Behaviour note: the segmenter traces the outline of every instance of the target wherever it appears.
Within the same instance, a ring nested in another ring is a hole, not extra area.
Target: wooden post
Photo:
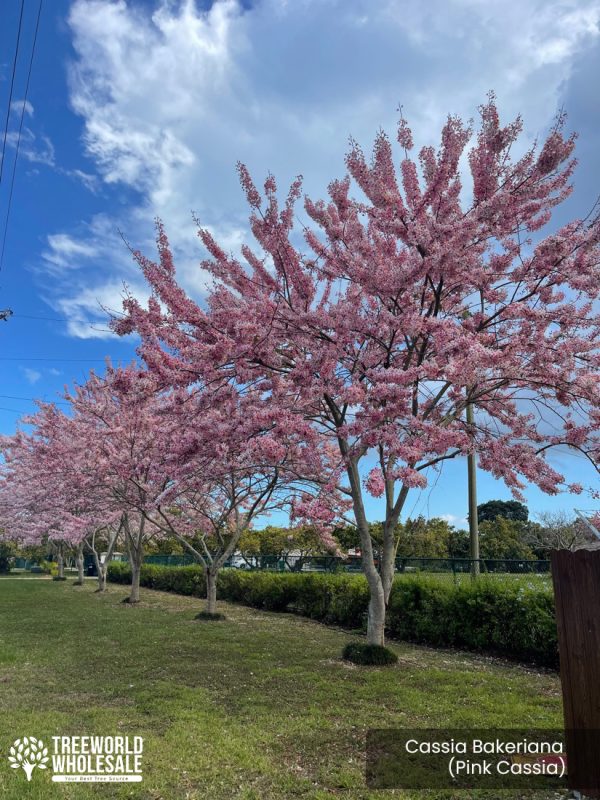
[[[476,457],[474,453],[468,453],[467,458],[468,486],[468,517],[470,537],[471,574],[475,579],[480,573],[479,531],[478,524],[477,497],[477,487],[476,478],[477,472],[476,461]],[[467,403],[466,410],[466,419],[468,426],[472,427],[474,424],[473,403]]]
[[[600,560],[600,550],[582,550],[574,551],[558,550],[551,553],[552,574],[554,588],[566,741],[569,787],[593,798],[600,798]]]

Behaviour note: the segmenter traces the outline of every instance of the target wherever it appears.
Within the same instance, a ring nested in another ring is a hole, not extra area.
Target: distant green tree
[[[450,534],[448,546],[448,554],[450,558],[463,558],[468,559],[470,556],[470,547],[469,532],[465,530],[459,530],[452,528]]]
[[[47,544],[43,544],[36,546],[18,547],[15,552],[16,556],[36,564],[39,564],[43,561],[48,560],[50,553],[50,549]]]
[[[499,517],[510,520],[523,522],[527,522],[529,516],[527,507],[522,503],[515,501],[492,500],[477,506],[477,514],[479,523],[486,521],[492,521]]]
[[[440,518],[425,519],[422,515],[399,524],[396,529],[396,539],[398,543],[397,555],[401,557],[430,558],[447,558],[451,553],[451,543],[456,537],[457,532],[448,522]],[[360,542],[357,528],[348,524],[335,528],[333,534],[343,552],[355,549],[360,549]],[[381,522],[373,522],[368,525],[376,557],[383,539],[383,526]],[[460,557],[457,553],[454,557]],[[468,541],[467,552],[468,557]]]
[[[422,515],[415,519],[407,519],[405,523],[399,525],[397,529],[398,533],[398,555],[409,557],[426,558],[447,558],[449,554],[449,548],[452,532],[452,528],[447,521],[440,518],[434,518],[426,520]]]
[[[292,549],[291,543],[288,538],[290,532],[288,528],[276,526],[268,526],[261,530],[251,529],[244,532],[239,540],[238,548],[244,557],[270,556],[281,557]]]
[[[173,537],[160,537],[148,542],[146,546],[146,555],[179,555],[185,553],[183,546]]]
[[[360,549],[360,536],[356,526],[348,524],[341,524],[336,526],[332,532],[333,537],[337,542],[341,551],[344,553],[354,549]]]
[[[523,522],[507,519],[499,516],[492,520],[484,520],[479,527],[480,537],[480,555],[482,559],[535,560],[535,554],[525,540],[526,527]]]
[[[305,559],[310,556],[324,555],[328,552],[316,530],[308,525],[290,528],[275,526],[268,526],[261,530],[252,529],[245,532],[239,541],[238,549],[242,556],[248,560],[259,557],[272,556],[281,559],[292,552],[297,556],[296,566],[300,569]]]
[[[0,541],[0,573],[8,573],[10,570],[15,551],[14,545],[7,541]]]
[[[351,550],[360,550],[360,537],[356,526],[345,524],[336,527],[333,531],[333,537],[338,543],[340,549],[344,554]],[[371,522],[369,525],[369,530],[375,552],[377,553],[383,539],[383,524],[380,522]]]

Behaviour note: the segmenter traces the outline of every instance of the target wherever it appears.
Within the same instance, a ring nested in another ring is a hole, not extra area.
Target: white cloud
[[[70,68],[71,105],[83,121],[83,145],[106,185],[137,190],[139,201],[122,209],[118,224],[130,241],[152,255],[152,219],[162,216],[176,253],[179,274],[189,290],[201,295],[206,281],[197,265],[201,252],[190,215],[191,209],[234,250],[246,235],[247,210],[233,169],[238,158],[247,163],[259,182],[272,169],[282,188],[298,173],[304,174],[307,192],[321,197],[330,179],[343,173],[347,137],[351,134],[368,148],[379,125],[394,133],[399,101],[419,143],[435,143],[448,111],[471,117],[491,87],[497,90],[501,112],[508,119],[523,111],[528,142],[543,130],[555,115],[576,57],[598,39],[599,0],[555,0],[542,5],[536,0],[509,3],[499,0],[341,0],[262,0],[246,10],[234,0],[216,0],[207,11],[191,0],[158,2],[155,7],[121,0],[75,0],[68,18],[76,57]],[[89,261],[100,265],[109,291],[124,277],[128,282],[138,277],[121,242],[109,254],[92,229],[75,238],[99,250]],[[68,298],[85,296],[86,284],[60,286]],[[50,245],[45,255],[51,268],[68,257]]]
[[[44,270],[54,275],[63,275],[66,280],[73,281],[73,272],[79,272],[81,276],[92,267],[101,262],[125,275],[128,271],[137,276],[137,271],[132,268],[132,258],[120,234],[117,221],[104,214],[98,214],[85,223],[81,223],[74,234],[58,233],[47,235],[47,247],[41,252],[44,263]],[[144,245],[151,246],[153,231],[149,230]]]
[[[114,335],[107,327],[110,314],[121,312],[125,289],[124,278],[138,297],[145,298],[149,294],[141,281],[139,272],[120,234],[115,221],[100,213],[78,228],[77,235],[55,234],[47,236],[47,246],[42,253],[43,265],[38,271],[38,279],[46,284],[42,290],[43,299],[61,316],[67,317],[67,334],[80,338],[109,338]],[[150,250],[153,244],[152,238],[143,241],[143,248]],[[99,265],[105,265],[107,269],[98,269]]]
[[[21,131],[20,137],[18,131],[10,131],[6,137],[6,143],[12,148],[16,150],[18,143],[19,149],[19,158],[24,158],[33,163],[38,163],[53,167],[55,166],[55,150],[52,141],[44,134],[37,135],[28,127],[24,126]]]
[[[20,368],[28,382],[33,386],[42,376],[42,374],[36,370],[30,368],[22,367]]]
[[[37,163],[53,168],[58,173],[78,181],[93,193],[97,193],[100,186],[100,180],[98,176],[79,169],[68,169],[57,164],[54,144],[48,136],[42,133],[38,134],[24,124],[19,135],[18,125],[17,129],[9,131],[6,136],[6,142],[8,146],[16,150],[18,143],[19,149],[19,155],[32,163]],[[19,100],[11,102],[11,111],[20,117],[23,107],[26,115],[32,117],[35,110],[29,101]],[[30,169],[27,174],[38,174],[38,170]]]
[[[464,516],[459,516],[452,514],[447,513],[439,515],[440,519],[444,520],[454,527],[461,528],[468,527],[468,518]]]
[[[11,111],[20,116],[23,111],[27,116],[33,116],[34,112],[33,105],[27,100],[16,100],[11,103]]]
[[[97,255],[97,250],[91,243],[84,241],[78,241],[72,237],[66,234],[52,234],[47,237],[48,247],[42,254],[46,262],[61,270],[68,269],[75,269],[81,266],[82,262]]]
[[[100,184],[100,180],[98,176],[93,174],[88,173],[79,169],[73,169],[71,170],[63,170],[64,174],[80,182],[90,191],[95,194],[99,191]]]
[[[96,286],[88,287],[83,286],[76,290],[68,297],[64,297],[55,302],[55,306],[68,321],[67,330],[70,335],[79,338],[97,338],[102,339],[111,338],[116,336],[108,327],[110,317],[121,312],[124,293],[124,287],[122,281],[113,283],[102,283]],[[143,286],[134,284],[132,288],[141,298],[147,293]]]

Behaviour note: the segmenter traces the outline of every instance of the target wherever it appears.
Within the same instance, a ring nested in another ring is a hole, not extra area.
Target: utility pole
[[[467,458],[468,486],[468,505],[469,509],[468,513],[470,542],[471,574],[474,579],[480,574],[479,553],[479,534],[477,508],[476,462],[476,457],[474,453],[468,453]],[[471,430],[474,425],[474,419],[473,404],[467,401],[466,410],[466,418],[467,424]]]

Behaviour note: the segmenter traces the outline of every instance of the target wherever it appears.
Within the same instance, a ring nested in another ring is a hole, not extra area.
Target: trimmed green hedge
[[[387,618],[387,631],[392,637],[435,646],[456,647],[502,655],[526,662],[552,667],[559,665],[552,588],[520,581],[502,583],[496,578],[481,577],[476,583],[466,580],[457,585],[428,576],[414,575],[396,579],[392,590]],[[217,598],[271,611],[290,611],[327,623],[355,629],[365,629],[369,593],[366,581],[362,575],[269,573],[225,569],[219,574]],[[141,586],[201,597],[205,597],[205,582],[202,569],[198,566],[174,567],[142,565]],[[114,562],[109,565],[108,580],[119,583],[130,583],[130,571],[127,564]]]

